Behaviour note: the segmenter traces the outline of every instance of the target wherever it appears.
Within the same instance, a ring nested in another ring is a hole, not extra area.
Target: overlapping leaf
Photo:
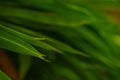
[[[34,56],[44,59],[43,56],[45,55],[42,54],[34,48],[29,44],[24,41],[18,37],[13,35],[9,34],[9,32],[3,30],[1,26],[0,29],[0,44],[1,42],[0,47],[3,48],[16,52],[20,53]]]

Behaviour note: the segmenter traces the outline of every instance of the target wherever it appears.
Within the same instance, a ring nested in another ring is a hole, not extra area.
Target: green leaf
[[[64,78],[70,80],[81,80],[81,78],[73,71],[69,68],[65,66],[61,65],[54,65],[53,67],[57,75],[58,75],[64,79]]]
[[[6,49],[19,53],[23,54],[30,55],[43,59],[44,59],[43,56],[45,56],[45,55],[36,50],[36,49],[29,44],[27,43],[23,40],[13,35],[12,35],[5,31],[1,28],[0,29],[0,47]]]
[[[13,29],[15,28],[11,29],[13,28],[8,28],[13,26],[16,27],[18,26],[7,24],[8,23],[4,24],[10,27],[1,26],[2,29],[11,34],[17,37],[18,37],[23,40],[30,44],[34,45],[38,47],[40,47],[44,49],[51,50],[61,53],[63,53],[63,52],[48,44],[43,41],[40,40],[47,40],[47,38],[36,37],[28,35],[18,31],[18,30]]]
[[[9,78],[4,72],[0,70],[0,80],[13,80]]]
[[[62,15],[54,13],[48,13],[37,11],[35,11],[27,9],[16,8],[8,7],[0,7],[0,12],[1,10],[0,14],[0,18],[1,17],[8,20],[13,21],[11,20],[17,19],[14,21],[18,21],[20,23],[24,22],[25,20],[25,22],[30,21],[34,22],[39,23],[49,24],[62,26],[67,27],[73,27],[81,25],[81,23],[90,21],[91,22],[90,20],[94,21],[93,20],[93,16],[92,18],[88,16],[84,15],[86,16],[80,16],[79,14],[81,13],[77,12],[78,17],[77,15],[76,19],[75,16],[76,14],[73,13],[74,14],[69,15],[69,17],[65,17],[68,15]],[[63,11],[66,11],[68,14],[67,10],[68,12],[67,8],[66,10]],[[74,15],[73,17],[70,15]],[[72,10],[68,10],[70,11]],[[69,12],[71,13],[73,12]],[[32,14],[29,14],[30,13]]]
[[[26,28],[24,28],[19,26],[11,26],[12,28],[18,31],[32,36],[36,36],[36,37],[43,37],[43,38],[46,38],[46,40],[45,41],[47,44],[49,44],[50,46],[54,46],[54,48],[58,49],[58,50],[60,50],[60,51],[64,51],[69,53],[72,53],[72,54],[78,54],[78,55],[81,55],[86,57],[91,57],[88,55],[72,47],[72,46],[69,45],[69,44],[67,44],[61,41],[56,40],[56,39],[44,35],[37,32],[35,32]],[[41,45],[38,45],[38,44],[40,44],[40,43],[38,43],[38,41],[35,42],[35,43],[32,43],[42,47],[41,46],[44,47],[44,46]],[[46,46],[46,48],[52,49],[49,47]],[[38,44],[37,43],[38,43]]]
[[[32,57],[24,55],[19,55],[19,66],[20,64],[19,68],[19,72],[20,80],[23,80],[31,66],[32,62]]]

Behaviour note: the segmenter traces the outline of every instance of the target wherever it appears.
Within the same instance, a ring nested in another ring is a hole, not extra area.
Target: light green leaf
[[[9,78],[4,72],[0,70],[0,80],[13,80]]]
[[[29,44],[27,43],[23,40],[13,35],[12,35],[5,31],[1,29],[0,30],[0,47],[6,49],[19,53],[23,54],[30,55],[43,59],[44,59],[43,56],[45,56],[45,55],[36,50],[36,49]]]
[[[5,25],[9,26],[10,27],[6,27],[6,26],[1,26],[1,30],[2,29],[7,32],[17,37],[18,37],[23,40],[26,41],[26,42],[36,46],[40,47],[44,49],[51,50],[61,53],[63,52],[59,50],[48,44],[43,41],[40,40],[45,40],[45,38],[37,37],[31,36],[18,31],[13,28],[14,29],[10,28],[8,28],[11,27],[12,26],[16,27],[18,26],[8,24],[6,23]],[[47,38],[46,39],[47,41]]]

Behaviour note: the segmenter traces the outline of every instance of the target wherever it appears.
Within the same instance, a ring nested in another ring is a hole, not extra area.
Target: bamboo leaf
[[[13,26],[18,27],[14,25],[7,25],[7,22],[5,25],[10,26],[9,27],[7,27],[3,26],[1,26],[2,29],[11,34],[17,37],[18,37],[23,40],[27,42],[28,43],[29,43],[38,47],[40,47],[44,49],[51,50],[61,53],[63,52],[59,50],[52,46],[48,44],[43,41],[40,40],[45,40],[45,38],[37,37],[31,36],[18,31],[11,28],[8,28],[11,26]],[[46,39],[47,39],[47,38],[46,37]]]
[[[37,57],[42,58],[40,59],[44,59],[43,56],[45,56],[45,55],[39,52],[29,44],[24,41],[21,39],[8,33],[1,29],[0,30],[0,47],[3,48],[16,52],[23,54],[31,55]]]

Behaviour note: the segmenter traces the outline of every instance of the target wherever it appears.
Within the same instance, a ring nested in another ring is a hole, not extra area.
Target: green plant
[[[120,66],[119,62],[120,44],[120,40],[119,25],[112,19],[108,15],[108,11],[116,10],[119,11],[119,1],[108,1],[100,0],[102,1],[90,0],[92,1],[84,0],[85,1],[77,0],[65,0],[63,1],[57,0],[2,0],[0,2],[0,46],[1,50],[0,51],[3,56],[6,60],[0,58],[0,65],[1,69],[0,74],[0,79],[3,80],[61,80],[118,80],[120,79],[119,75],[120,71],[119,70]],[[3,49],[6,51],[4,53]],[[3,66],[4,62],[6,64]],[[7,67],[5,69],[6,65],[7,63]],[[10,70],[6,70],[8,68]]]

